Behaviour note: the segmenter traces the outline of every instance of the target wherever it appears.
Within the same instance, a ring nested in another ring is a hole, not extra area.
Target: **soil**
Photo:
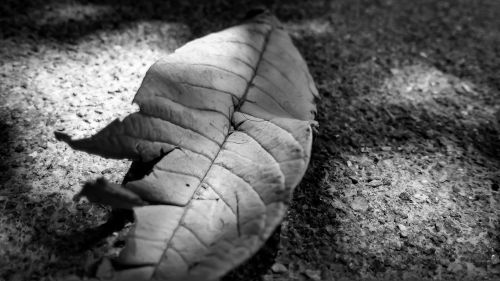
[[[288,214],[281,227],[258,255],[223,280],[500,280],[500,16],[500,2],[493,0],[466,1],[350,0],[313,1],[268,1],[264,2],[283,22],[308,63],[321,95],[317,116],[320,126],[315,136],[311,162],[305,177],[296,190]],[[130,164],[126,161],[105,159],[74,151],[54,138],[54,130],[89,135],[116,118],[135,110],[130,103],[148,67],[159,58],[192,39],[237,23],[249,8],[257,6],[259,1],[147,1],[117,0],[89,1],[82,0],[48,1],[6,0],[0,7],[0,280],[52,280],[70,275],[80,276],[93,270],[92,264],[104,255],[113,255],[123,244],[123,236],[108,221],[110,211],[102,206],[71,200],[85,181],[103,176],[114,182],[121,182]]]

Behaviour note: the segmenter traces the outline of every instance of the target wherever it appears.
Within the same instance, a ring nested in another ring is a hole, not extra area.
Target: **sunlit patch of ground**
[[[462,80],[455,76],[441,72],[436,68],[423,63],[414,65],[391,69],[392,76],[384,81],[383,89],[381,90],[383,94],[369,97],[371,102],[378,104],[384,103],[393,104],[409,103],[419,106],[425,106],[427,110],[440,111],[440,107],[449,106],[448,103],[459,106],[454,108],[457,114],[461,114],[464,119],[480,119],[476,122],[489,122],[493,124],[496,122],[496,113],[500,108],[500,103],[493,104],[485,102],[480,95],[488,93],[478,93],[478,91],[494,91],[490,89],[483,89],[474,85],[472,82]]]
[[[79,136],[88,136],[114,119],[137,109],[131,103],[146,71],[155,61],[171,52],[186,40],[190,33],[186,25],[153,21],[141,21],[126,25],[117,30],[97,32],[81,38],[72,44],[60,44],[17,37],[0,40],[0,91],[3,138],[1,162],[0,217],[0,279],[9,277],[13,280],[44,280],[48,275],[62,275],[79,270],[85,270],[82,257],[88,265],[103,253],[97,246],[93,251],[79,252],[85,238],[74,234],[99,225],[105,222],[107,210],[84,202],[76,204],[70,200],[84,181],[102,176],[119,183],[129,166],[128,161],[103,159],[74,151],[54,140],[53,131],[60,130]],[[38,15],[43,24],[77,18],[84,20],[87,14],[102,10],[88,6],[69,5],[46,8],[48,14]],[[68,256],[66,247],[73,248],[73,254]]]
[[[322,20],[315,19],[311,20],[308,20],[300,22],[296,24],[287,24],[287,31],[293,36],[300,38],[303,33],[319,35],[319,36],[324,35],[330,33],[330,34],[334,31],[332,26],[330,22],[324,19]]]

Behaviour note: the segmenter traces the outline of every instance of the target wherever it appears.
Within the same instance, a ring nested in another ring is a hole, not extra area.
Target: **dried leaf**
[[[145,162],[160,159],[143,178],[130,181],[123,186],[127,193],[121,193],[106,184],[94,184],[81,194],[96,202],[104,202],[129,207],[148,202],[148,206],[134,207],[135,223],[118,258],[114,261],[112,270],[102,270],[106,276],[97,276],[105,280],[215,280],[254,254],[282,220],[293,190],[304,174],[310,158],[312,135],[316,107],[314,101],[318,94],[305,63],[278,20],[269,14],[263,14],[242,24],[190,42],[172,54],[154,64],[147,73],[134,101],[141,109],[122,120],[116,120],[95,135],[87,139],[73,140],[61,132],[56,136],[74,148],[107,157],[124,158]],[[113,194],[120,194],[115,201]]]

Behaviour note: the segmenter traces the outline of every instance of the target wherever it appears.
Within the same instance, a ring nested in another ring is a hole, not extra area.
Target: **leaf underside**
[[[116,120],[95,135],[86,139],[74,140],[60,133],[57,137],[76,149],[112,158],[125,158],[142,162],[160,159],[145,177],[124,184],[126,192],[114,191],[110,193],[100,185],[86,185],[86,189],[100,189],[82,191],[91,201],[106,202],[106,192],[118,202],[116,206],[130,206],[135,212],[135,224],[127,237],[126,244],[111,268],[99,277],[104,280],[216,280],[254,254],[263,244],[283,218],[294,187],[299,183],[309,162],[315,113],[314,101],[318,94],[305,62],[276,18],[267,13],[240,25],[191,41],[154,65],[149,69],[134,99],[141,109],[121,121]]]

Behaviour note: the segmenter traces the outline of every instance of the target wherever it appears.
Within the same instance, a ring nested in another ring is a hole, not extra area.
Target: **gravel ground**
[[[316,1],[266,1],[284,23],[308,63],[321,95],[318,120],[320,127],[315,139],[311,164],[292,201],[289,213],[278,232],[255,258],[224,280],[500,280],[500,5],[496,0],[460,1],[360,0]],[[0,254],[0,280],[52,280],[71,274],[81,275],[93,271],[92,264],[104,254],[113,255],[123,246],[122,233],[116,231],[105,237],[100,226],[109,218],[109,210],[101,206],[72,202],[71,198],[86,180],[104,176],[114,182],[121,182],[130,162],[104,159],[74,151],[54,139],[52,131],[59,130],[86,137],[114,119],[136,110],[130,103],[148,67],[155,61],[191,39],[233,24],[259,1],[151,1],[136,5],[133,0],[73,1],[48,1],[6,0],[0,7]]]

